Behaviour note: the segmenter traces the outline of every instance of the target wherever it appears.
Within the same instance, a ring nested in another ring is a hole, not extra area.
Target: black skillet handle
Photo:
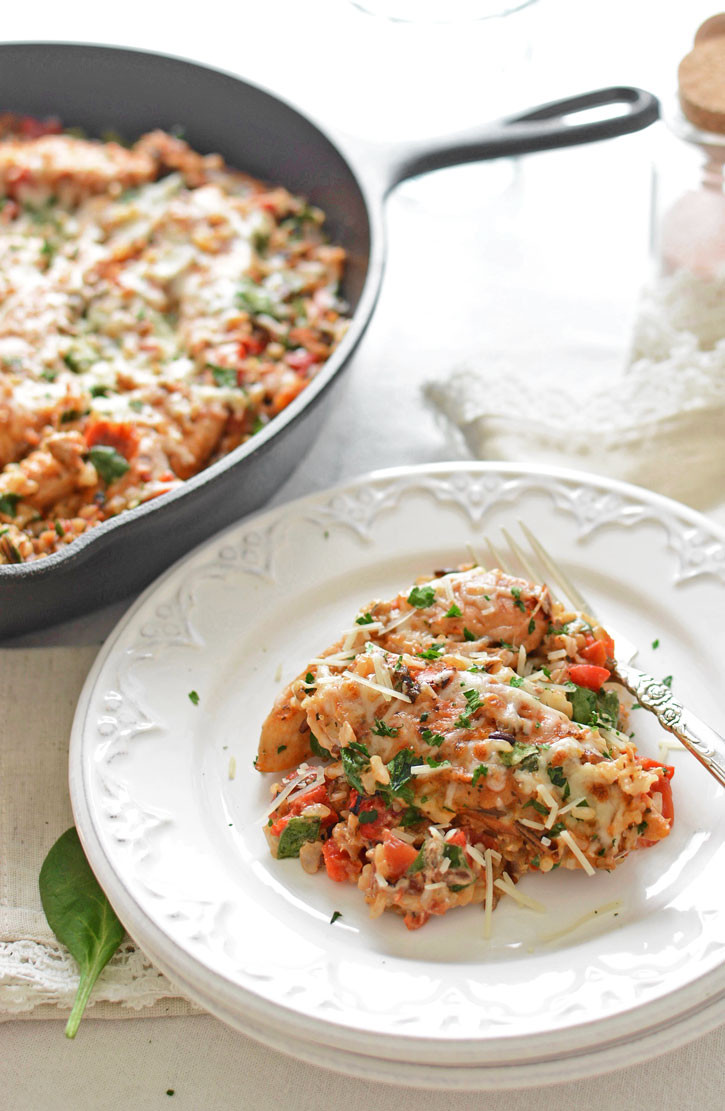
[[[517,155],[575,145],[611,138],[643,129],[659,118],[659,103],[653,95],[638,88],[622,86],[602,89],[545,104],[536,108],[490,124],[484,130],[474,129],[434,142],[429,141],[397,149],[397,156],[386,158],[386,192],[402,181],[429,171],[463,163]],[[610,105],[621,109],[603,118],[577,123],[574,117],[579,113]]]

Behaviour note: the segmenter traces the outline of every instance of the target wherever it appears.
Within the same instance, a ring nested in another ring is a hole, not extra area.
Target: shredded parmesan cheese
[[[581,850],[568,830],[564,830],[560,835],[560,840],[565,842],[570,849],[572,853],[580,863],[585,872],[591,876],[595,874],[595,870]]]
[[[516,902],[520,905],[539,912],[545,912],[547,908],[540,902],[520,892],[515,886],[508,875],[504,873],[505,875],[495,881],[494,886],[505,894],[510,896]]]
[[[491,922],[493,906],[493,872],[491,858],[491,850],[487,848],[484,853],[486,890],[485,894],[484,925],[483,935],[485,939],[490,939],[491,935]]]
[[[265,817],[270,816],[289,795],[302,783],[310,778],[314,772],[314,779],[309,783],[305,783],[304,790],[311,789],[324,782],[324,769],[321,767],[314,769],[305,764],[300,767],[300,772],[276,797],[265,813]]]
[[[394,698],[410,703],[411,699],[408,695],[385,686],[346,670],[343,673],[343,678],[349,679],[361,685],[377,691],[383,695],[387,702]]]

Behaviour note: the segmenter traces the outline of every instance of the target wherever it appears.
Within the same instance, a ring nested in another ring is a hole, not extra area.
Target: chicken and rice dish
[[[671,767],[640,756],[626,731],[626,710],[620,703],[621,687],[611,681],[614,645],[606,631],[585,614],[566,612],[545,587],[478,566],[442,571],[388,601],[374,601],[358,612],[338,642],[320,653],[280,695],[262,728],[256,769],[284,773],[274,785],[264,829],[274,857],[298,857],[306,873],[324,868],[332,881],[357,884],[375,917],[390,908],[412,930],[458,906],[483,905],[485,934],[490,933],[490,915],[502,893],[526,903],[514,885],[528,872],[547,873],[559,867],[586,871],[612,870],[633,850],[651,846],[669,835],[673,821]]]
[[[94,525],[169,491],[244,442],[285,408],[316,375],[344,334],[348,322],[338,290],[345,259],[343,248],[327,243],[323,212],[279,186],[269,186],[225,165],[219,154],[201,155],[176,136],[155,130],[129,146],[62,133],[59,123],[0,114],[0,564],[36,560],[68,544]]]

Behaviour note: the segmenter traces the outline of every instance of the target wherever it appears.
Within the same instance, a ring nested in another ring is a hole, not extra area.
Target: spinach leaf
[[[511,751],[498,753],[502,764],[509,767],[518,766],[527,771],[534,771],[538,768],[539,754],[539,746],[532,744],[527,744],[516,741]]]
[[[12,493],[9,493],[0,495],[0,513],[13,518],[16,516],[16,510],[17,504],[20,499],[20,495]]]
[[[340,754],[344,773],[348,783],[361,794],[366,794],[360,778],[362,772],[369,767],[370,761],[369,751],[365,745],[354,740],[349,745],[342,748]]]
[[[280,835],[277,853],[277,859],[299,857],[300,849],[305,842],[316,840],[319,834],[320,818],[312,818],[292,817]]]
[[[108,485],[120,478],[128,471],[130,466],[126,459],[112,447],[105,445],[95,445],[88,450],[87,459],[92,463],[102,481]]]
[[[581,724],[596,726],[600,724],[608,728],[617,728],[619,713],[619,701],[617,695],[614,691],[603,691],[595,692],[583,687],[576,686],[573,690],[567,692],[567,698],[572,706],[572,714],[573,720]]]
[[[390,776],[389,790],[394,794],[405,798],[406,794],[402,789],[411,780],[411,768],[419,762],[419,758],[413,750],[407,748],[399,751],[386,766]]]
[[[310,747],[313,754],[318,757],[329,760],[331,753],[322,746],[314,734],[310,733]]]
[[[76,997],[65,1030],[67,1038],[74,1038],[96,979],[123,940],[125,931],[97,881],[86,859],[75,828],[71,827],[56,842],[50,850],[41,868],[39,879],[40,896],[47,920],[56,937],[68,948],[80,967],[80,980]]]

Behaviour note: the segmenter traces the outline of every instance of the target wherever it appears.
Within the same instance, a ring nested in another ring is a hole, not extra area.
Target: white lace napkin
[[[630,355],[610,342],[582,343],[574,322],[562,318],[559,344],[537,344],[535,333],[526,344],[482,352],[478,358],[425,386],[426,395],[461,431],[469,448],[477,458],[515,460],[576,467],[631,481],[708,511],[722,500],[725,483],[725,347],[725,336],[725,276],[711,281],[680,275],[663,280],[645,293],[640,304]]]
[[[46,852],[63,831],[73,824],[67,786],[68,744],[75,703],[98,647],[60,648],[0,649],[0,1019],[60,1017],[72,1004],[79,978],[74,959],[55,940],[43,913],[38,890],[38,874]],[[107,1018],[190,1014],[196,1010],[129,939],[97,980],[87,1014]]]

